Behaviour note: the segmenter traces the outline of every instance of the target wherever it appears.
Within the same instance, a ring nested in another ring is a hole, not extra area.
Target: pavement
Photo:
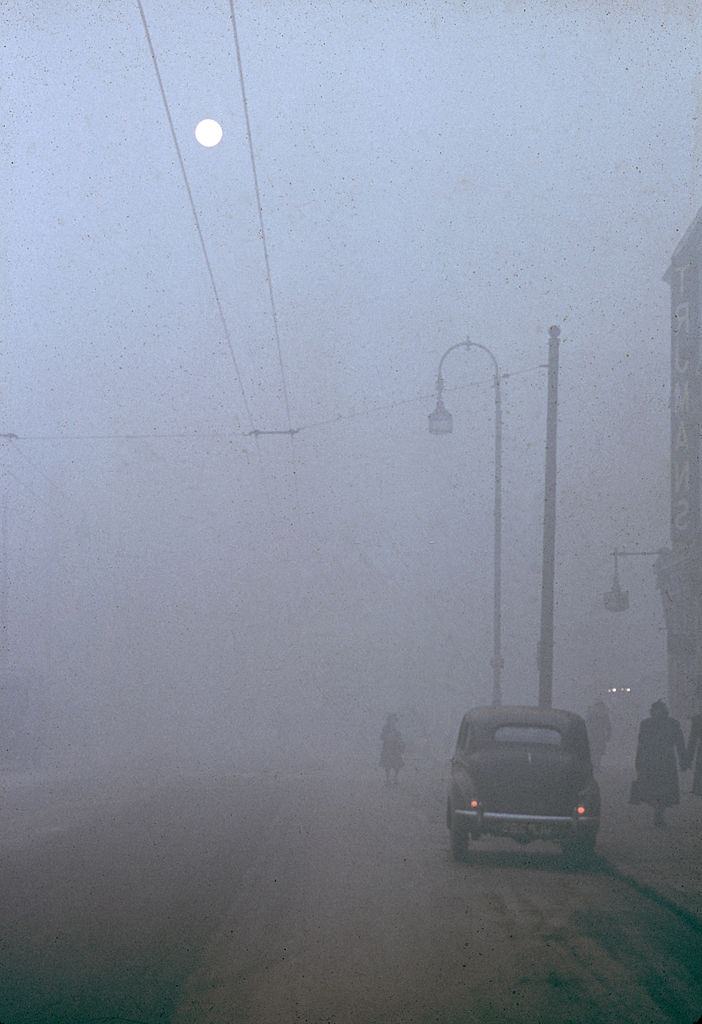
[[[621,876],[627,877],[642,888],[652,891],[702,922],[702,799],[690,793],[692,772],[681,773],[681,803],[667,811],[668,828],[664,832],[652,826],[653,811],[645,805],[633,806],[628,803],[629,789],[633,774],[623,766],[610,766],[606,764],[598,776],[603,794],[603,819],[598,845],[600,850]]]

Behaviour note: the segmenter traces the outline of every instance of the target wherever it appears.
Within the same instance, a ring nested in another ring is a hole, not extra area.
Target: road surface
[[[139,800],[132,795],[109,813],[46,838],[31,855],[17,848],[4,850],[2,891],[4,973],[11,978],[0,999],[2,1024],[79,1024],[108,1015],[176,1024],[416,1024],[527,1024],[695,1022],[702,1011],[702,926],[619,877],[603,839],[602,858],[588,871],[568,869],[548,845],[521,848],[492,840],[476,845],[468,865],[451,862],[443,817],[445,792],[440,770],[407,773],[398,788],[387,788],[372,774],[297,772],[277,776],[174,782]]]

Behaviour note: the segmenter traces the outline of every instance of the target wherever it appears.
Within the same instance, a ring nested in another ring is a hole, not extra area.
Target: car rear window
[[[537,744],[555,746],[561,746],[561,735],[558,730],[545,727],[508,725],[495,729],[494,740],[499,743],[510,743]]]

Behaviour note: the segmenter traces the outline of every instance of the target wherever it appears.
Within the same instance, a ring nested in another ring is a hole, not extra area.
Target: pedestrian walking
[[[593,767],[599,769],[602,758],[606,750],[612,735],[612,725],[607,707],[602,699],[598,699],[588,709],[586,716],[586,721]]]
[[[665,809],[679,804],[678,762],[682,771],[687,769],[687,753],[681,727],[678,721],[670,716],[667,706],[661,699],[651,705],[649,718],[643,720],[640,725],[635,763],[637,778],[632,785],[630,802],[634,804],[646,803],[654,809],[653,825],[658,828],[666,828]]]
[[[397,715],[389,714],[381,732],[381,748],[380,765],[385,769],[386,785],[398,784],[399,770],[405,765],[402,757],[405,747],[404,741],[397,724]]]
[[[686,766],[689,768],[694,766],[693,781],[691,790],[694,795],[702,797],[702,714],[697,714],[692,716],[691,723],[691,727],[686,750]]]

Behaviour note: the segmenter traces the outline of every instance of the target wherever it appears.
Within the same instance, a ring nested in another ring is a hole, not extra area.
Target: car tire
[[[450,836],[451,853],[454,861],[463,863],[468,859],[469,835],[467,830],[456,816],[453,813],[451,817]]]

